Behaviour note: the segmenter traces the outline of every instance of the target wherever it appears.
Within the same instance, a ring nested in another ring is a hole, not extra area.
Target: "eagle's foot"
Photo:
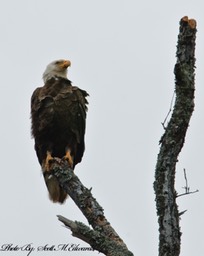
[[[73,157],[71,156],[71,152],[69,148],[67,151],[66,149],[66,153],[65,156],[62,158],[63,162],[65,159],[68,163],[70,168],[73,168]]]
[[[42,167],[43,167],[43,171],[45,172],[49,172],[50,170],[50,166],[51,164],[54,160],[54,158],[52,157],[50,152],[48,151],[47,150],[47,155]]]

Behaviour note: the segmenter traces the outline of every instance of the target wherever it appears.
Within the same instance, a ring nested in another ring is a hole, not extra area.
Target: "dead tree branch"
[[[82,223],[76,221],[74,222],[62,216],[58,216],[58,219],[65,224],[65,226],[71,229],[73,236],[77,237],[86,242],[89,243],[92,248],[109,256],[133,256],[133,254],[128,250],[126,245],[109,223],[104,215],[103,209],[92,195],[91,190],[86,188],[68,165],[67,161],[65,160],[54,159],[50,166],[51,174],[55,176],[64,190],[74,201],[78,207],[84,215],[93,229]]]
[[[194,109],[194,77],[195,59],[194,55],[195,49],[196,27],[196,21],[187,17],[183,17],[180,22],[180,29],[178,37],[177,52],[177,62],[174,69],[175,77],[175,89],[176,97],[173,112],[170,120],[160,141],[161,145],[156,166],[154,188],[156,196],[156,202],[159,227],[159,256],[178,256],[180,253],[180,240],[181,234],[179,224],[179,214],[176,199],[177,195],[174,187],[175,183],[175,178],[176,164],[178,160],[178,156],[184,144],[186,132],[188,128],[191,116]]]

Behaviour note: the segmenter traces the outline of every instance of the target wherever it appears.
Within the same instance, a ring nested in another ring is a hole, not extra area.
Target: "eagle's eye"
[[[59,64],[60,62],[61,61],[56,61],[55,64]]]

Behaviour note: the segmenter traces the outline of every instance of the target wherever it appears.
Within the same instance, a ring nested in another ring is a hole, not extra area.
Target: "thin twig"
[[[186,186],[182,188],[186,189],[185,190],[187,195],[189,193],[190,189],[189,185],[188,187],[188,182],[185,168],[183,169],[184,173],[184,177],[186,182]]]
[[[184,214],[187,210],[185,210],[180,212],[179,211],[179,215],[178,213],[179,217]]]
[[[196,191],[192,191],[187,193],[180,194],[176,196],[177,198],[183,196],[196,193],[200,191],[198,190],[194,190]]]
[[[190,193],[190,187],[188,185],[188,181],[185,167],[183,170],[184,172],[184,177],[186,184],[186,186],[182,187],[185,189],[185,193],[180,194],[175,197],[181,197],[182,196],[191,194],[199,192],[199,190],[198,189],[194,191],[191,191]]]
[[[171,113],[174,100],[175,96],[175,92],[174,90],[173,95],[171,101],[169,110],[163,122],[161,123],[165,131],[166,127],[165,124],[167,120],[167,119],[170,114]]]

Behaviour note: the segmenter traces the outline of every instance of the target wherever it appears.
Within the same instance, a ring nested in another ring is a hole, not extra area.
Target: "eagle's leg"
[[[67,160],[69,164],[70,167],[73,168],[73,158],[71,154],[71,150],[68,148],[67,150],[66,148],[66,153],[64,157],[63,156],[63,160]]]
[[[45,160],[42,167],[43,167],[43,171],[48,171],[49,173],[50,167],[50,163],[53,159],[53,158],[50,151],[47,151],[46,159]]]

